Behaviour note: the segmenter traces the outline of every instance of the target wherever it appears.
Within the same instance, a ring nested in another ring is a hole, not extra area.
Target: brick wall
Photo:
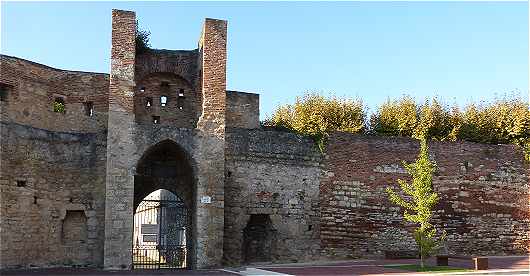
[[[107,74],[61,70],[10,56],[0,55],[0,84],[7,84],[9,88],[6,99],[0,103],[1,121],[6,122],[12,122],[49,130],[79,132],[99,132],[107,127],[108,94],[109,78]],[[58,96],[65,101],[66,113],[53,112],[53,103]],[[93,105],[93,116],[88,116],[85,109],[85,104],[91,102]]]
[[[198,119],[200,107],[200,99],[196,94],[195,90],[188,82],[176,75],[169,73],[154,73],[143,79],[141,82],[137,83],[135,95],[135,119],[138,124],[153,124],[153,116],[158,116],[160,120],[158,124],[189,128],[195,128]],[[166,101],[162,106],[162,96],[164,96]],[[148,99],[152,102],[147,106]]]
[[[435,220],[436,224],[446,229],[448,234],[447,249],[450,253],[467,254],[523,254],[529,250],[529,165],[524,163],[522,151],[511,145],[489,145],[466,142],[430,142],[430,153],[439,166],[434,179],[434,189],[442,194]],[[385,251],[401,251],[414,250],[414,243],[402,222],[401,211],[390,203],[384,190],[390,183],[395,183],[398,178],[409,179],[401,164],[402,159],[410,163],[416,158],[419,147],[418,141],[406,138],[366,136],[338,133],[330,138],[326,153],[324,176],[320,188],[322,215],[321,238],[324,256],[353,256],[357,257],[384,256]]]
[[[150,49],[149,51],[136,57],[135,68],[136,83],[134,101],[135,99],[135,108],[136,122],[142,124],[152,124],[154,116],[160,116],[160,124],[189,128],[195,128],[201,112],[202,106],[201,107],[202,96],[200,91],[197,87],[198,77],[197,67],[198,57],[198,50],[184,51],[186,50],[164,50]],[[166,106],[161,106],[160,101],[160,96],[167,96],[167,102]],[[149,96],[153,101],[153,105],[146,109],[146,101]]]
[[[204,23],[200,41],[199,42],[199,49],[201,61],[200,68],[200,74],[202,94],[202,113],[199,120],[198,128],[202,130],[216,135],[220,137],[224,137],[225,119],[226,95],[226,65],[227,21],[213,19],[207,18]]]

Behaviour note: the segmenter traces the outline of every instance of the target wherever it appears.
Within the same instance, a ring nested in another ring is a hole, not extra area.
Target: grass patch
[[[383,267],[387,268],[400,269],[409,271],[420,272],[468,272],[473,271],[473,270],[462,268],[458,268],[447,266],[426,266],[422,269],[420,265],[412,264],[404,264],[402,265],[386,265]]]

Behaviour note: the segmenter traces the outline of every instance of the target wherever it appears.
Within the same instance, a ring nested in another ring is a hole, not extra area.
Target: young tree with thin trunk
[[[404,180],[398,179],[398,184],[401,190],[399,194],[389,186],[386,190],[389,196],[390,201],[404,209],[403,217],[405,221],[411,222],[417,226],[414,230],[413,235],[419,250],[421,268],[424,268],[425,259],[436,252],[445,238],[445,232],[438,238],[436,228],[432,225],[431,220],[434,212],[434,208],[439,201],[439,197],[437,193],[433,191],[432,180],[432,176],[436,169],[436,165],[429,159],[428,148],[426,140],[422,139],[420,143],[421,145],[420,152],[415,162],[408,164],[403,162],[405,168],[412,178],[412,182],[408,182]]]

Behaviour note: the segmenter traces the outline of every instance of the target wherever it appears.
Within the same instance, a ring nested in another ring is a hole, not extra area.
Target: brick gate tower
[[[211,267],[220,265],[223,251],[224,202],[225,130],[226,72],[226,55],[227,21],[206,18],[197,50],[161,50],[151,49],[137,53],[135,46],[136,24],[135,12],[112,10],[112,42],[108,121],[105,220],[104,265],[105,269],[128,269],[132,267],[133,217],[137,204],[147,194],[163,187],[176,193],[189,205],[190,228],[188,234],[188,263],[191,268]],[[170,150],[183,158],[170,161],[152,161],[153,151],[163,155]]]

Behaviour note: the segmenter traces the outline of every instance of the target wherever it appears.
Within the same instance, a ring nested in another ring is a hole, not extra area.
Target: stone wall
[[[0,167],[0,268],[42,267],[53,266],[101,266],[103,261],[104,200],[105,188],[106,133],[70,133],[49,131],[13,123],[0,122],[1,140]]]
[[[494,255],[525,254],[529,248],[529,165],[524,163],[522,150],[510,145],[489,145],[466,142],[430,142],[430,153],[438,167],[434,180],[434,189],[442,194],[435,220],[438,227],[443,226],[448,235],[446,248],[450,253]],[[384,256],[386,251],[415,251],[414,242],[403,225],[401,211],[390,203],[384,190],[398,179],[409,179],[400,161],[412,162],[416,158],[419,147],[417,140],[395,137],[377,137],[337,133],[330,138],[326,153],[324,176],[320,187],[322,215],[321,238],[324,255],[332,257],[352,257]]]
[[[235,91],[226,91],[226,123],[227,127],[232,128],[243,128],[252,129],[259,128],[260,124],[259,119],[259,94]]]
[[[81,132],[96,132],[107,128],[108,93],[109,79],[107,74],[61,70],[14,57],[0,55],[0,84],[9,87],[5,101],[0,102],[3,122],[12,122],[54,131]],[[65,103],[65,113],[54,112],[53,103],[56,98],[62,98]],[[91,115],[87,113],[86,107],[88,103],[92,103],[93,111]]]
[[[318,190],[321,170],[320,165],[320,153],[311,140],[291,133],[257,129],[253,130],[232,128],[227,130],[226,145],[225,188],[225,225],[224,264],[237,265],[242,263],[260,261],[287,262],[307,261],[318,258],[320,246],[319,237],[319,194]],[[271,221],[272,231],[268,231],[268,240],[257,240],[245,235],[254,226],[251,221],[263,221],[262,229],[269,228],[267,221]],[[253,259],[250,253],[257,251],[261,253],[266,252],[270,256],[262,256],[258,259]]]
[[[0,241],[0,268],[17,267],[78,265],[97,266],[102,265],[105,180],[106,133],[108,102],[108,74],[59,70],[18,58],[0,55],[0,85],[8,88],[4,99],[0,103]],[[64,99],[66,113],[53,112],[53,102],[58,97]],[[93,108],[91,114],[86,111],[87,103]],[[82,229],[86,235],[75,235]]]

